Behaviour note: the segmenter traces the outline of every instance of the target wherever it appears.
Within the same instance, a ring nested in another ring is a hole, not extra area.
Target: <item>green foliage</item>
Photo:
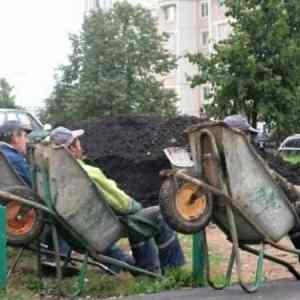
[[[176,97],[174,92],[164,89],[162,83],[159,79],[176,67],[175,57],[163,48],[168,38],[167,34],[159,35],[150,12],[140,6],[133,6],[126,2],[114,4],[114,8],[107,12],[99,11],[95,12],[86,18],[80,34],[71,36],[72,52],[69,58],[69,64],[60,66],[56,78],[56,85],[52,94],[46,101],[46,109],[41,115],[46,121],[59,122],[66,120],[111,116],[122,114],[147,113],[162,115],[174,115],[176,111],[175,107]]]
[[[292,165],[296,165],[300,164],[300,154],[286,154],[282,153],[281,156],[284,160]]]
[[[300,107],[300,1],[294,0],[224,0],[228,9],[227,16],[232,20],[233,34],[226,40],[216,45],[214,53],[207,58],[201,54],[189,55],[190,61],[198,66],[200,73],[190,79],[193,87],[205,83],[211,83],[212,89],[213,101],[206,106],[210,115],[221,118],[229,114],[244,112],[254,127],[259,118],[272,125],[276,125],[279,131],[294,131],[300,129],[299,117]]]
[[[4,291],[0,291],[0,299],[3,300],[25,300],[25,298],[23,296],[19,295],[11,295],[7,293]]]
[[[0,78],[0,108],[16,108],[15,100],[15,96],[13,94],[12,96],[13,87],[9,85],[9,84],[5,78]]]

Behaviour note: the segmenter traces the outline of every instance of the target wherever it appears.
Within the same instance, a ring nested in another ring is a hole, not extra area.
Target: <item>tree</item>
[[[166,34],[159,35],[150,12],[140,6],[133,6],[126,2],[114,4],[114,8],[107,12],[99,10],[86,18],[80,34],[71,37],[72,45],[72,53],[69,58],[69,64],[61,66],[56,77],[56,84],[53,92],[46,102],[46,109],[45,114],[46,118],[59,122],[65,119],[84,119],[97,117],[112,116],[122,114],[143,113],[163,115],[173,115],[176,111],[176,96],[174,92],[163,88],[161,78],[176,67],[176,59],[164,47],[168,38]]]
[[[12,96],[13,87],[9,85],[9,84],[5,78],[0,78],[0,108],[16,108],[15,100],[15,96],[13,94]]]
[[[213,54],[206,58],[203,54],[189,55],[190,61],[198,66],[200,73],[191,78],[191,85],[195,86],[209,82],[211,84],[213,100],[207,107],[208,112],[215,117],[223,117],[229,114],[242,112],[247,115],[251,123],[255,126],[259,118],[271,124],[275,124],[280,130],[295,130],[300,129],[299,117],[300,107],[300,1],[296,0],[224,0],[228,10],[227,15],[232,21],[233,34],[226,40],[215,46]]]

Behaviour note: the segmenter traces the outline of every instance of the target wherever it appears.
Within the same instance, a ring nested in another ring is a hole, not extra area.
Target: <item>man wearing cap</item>
[[[154,239],[158,250],[158,256],[153,245],[153,239],[144,239],[140,237],[137,238],[132,232],[130,226],[128,226],[128,233],[129,239],[136,266],[144,268],[153,271],[157,270],[157,261],[159,260],[160,267],[163,272],[167,268],[183,266],[184,262],[184,258],[181,247],[176,235],[163,220],[158,207],[143,209],[140,203],[136,201],[119,188],[114,181],[106,177],[104,173],[98,168],[87,165],[82,160],[82,149],[79,137],[84,134],[84,130],[78,130],[72,131],[63,127],[58,127],[51,132],[50,139],[54,144],[65,146],[72,155],[86,172],[100,190],[103,195],[105,200],[119,216],[128,216],[137,215],[141,216],[142,214],[151,211],[152,216],[156,223],[158,229],[154,235]]]
[[[28,162],[26,158],[28,138],[28,133],[30,133],[31,129],[27,127],[22,125],[18,122],[14,121],[7,121],[0,129],[0,151],[8,161],[27,186],[32,187],[32,175],[30,167]],[[63,239],[59,237],[59,242],[60,250],[63,254],[67,254],[69,247]],[[48,245],[50,251],[51,249],[51,242],[47,240],[43,242]]]
[[[27,141],[28,143],[27,135],[31,130],[30,128],[26,127],[15,121],[7,121],[0,129],[0,151],[10,163],[17,173],[26,184],[30,187],[32,186],[32,177],[30,168],[28,163],[25,157],[27,150]]]
[[[249,133],[256,136],[259,132],[258,130],[252,127],[251,126],[248,122],[246,118],[239,114],[235,114],[237,115],[231,115],[226,117],[223,121],[225,123],[229,126],[235,128],[236,128],[246,133]]]

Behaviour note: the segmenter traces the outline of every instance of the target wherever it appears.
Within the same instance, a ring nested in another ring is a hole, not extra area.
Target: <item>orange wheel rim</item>
[[[8,203],[7,208],[7,215],[8,233],[16,236],[20,236],[25,235],[31,231],[36,221],[37,217],[36,211],[34,209],[30,209],[26,212],[22,212],[22,204],[21,204],[16,201],[12,201]]]
[[[188,221],[192,221],[200,217],[204,212],[207,206],[207,199],[205,195],[201,195],[200,191],[201,191],[199,187],[193,184],[187,183],[181,187],[176,194],[176,208],[178,212],[182,218]]]

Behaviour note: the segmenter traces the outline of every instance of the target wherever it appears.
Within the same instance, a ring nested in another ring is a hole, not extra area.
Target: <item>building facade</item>
[[[229,23],[225,16],[225,8],[221,0],[159,0],[158,26],[160,30],[168,33],[170,37],[167,45],[168,49],[176,55],[178,59],[178,67],[164,79],[164,83],[166,88],[174,89],[177,93],[179,98],[178,109],[181,114],[200,116],[203,111],[205,101],[209,101],[209,86],[206,85],[192,89],[187,79],[187,75],[192,76],[198,72],[195,66],[191,65],[185,57],[186,53],[202,53],[209,56],[213,49],[213,44],[225,39],[230,34],[231,30]]]

